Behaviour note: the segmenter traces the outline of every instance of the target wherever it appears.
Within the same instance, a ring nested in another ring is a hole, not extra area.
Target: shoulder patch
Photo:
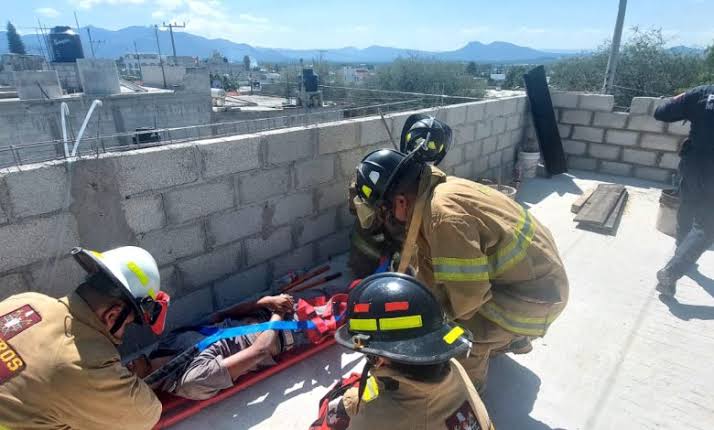
[[[29,305],[25,305],[4,315],[0,316],[0,338],[8,341],[18,334],[36,324],[42,320],[41,315],[37,312]]]
[[[481,429],[476,416],[467,399],[454,413],[445,420],[445,425],[448,430],[481,430]]]
[[[0,339],[0,385],[22,372],[26,366],[24,361],[14,349],[4,340]]]

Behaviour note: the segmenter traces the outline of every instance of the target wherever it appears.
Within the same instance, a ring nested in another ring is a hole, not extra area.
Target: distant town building
[[[507,76],[503,73],[491,73],[490,76],[490,80],[497,82],[501,82],[505,81],[506,77]]]
[[[155,66],[160,66],[162,60],[166,63],[166,56],[153,53],[139,53],[137,54],[129,53],[121,57],[118,63],[122,73],[135,76],[140,76],[140,67]]]
[[[370,75],[370,70],[365,66],[359,66],[355,67],[351,66],[343,66],[342,70],[342,74],[344,82],[350,84],[354,84],[359,83],[363,81]]]

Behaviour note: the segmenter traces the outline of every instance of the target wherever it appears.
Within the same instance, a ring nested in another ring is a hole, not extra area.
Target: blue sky
[[[77,12],[81,26],[89,24],[110,29],[117,29],[132,25],[151,25],[165,21],[187,22],[187,31],[211,38],[223,38],[258,46],[292,48],[335,48],[347,46],[366,47],[374,44],[413,49],[454,50],[473,40],[485,42],[500,40],[542,49],[591,49],[610,37],[617,12],[618,0],[456,0],[452,1],[390,0],[280,0],[225,1],[213,0],[13,0],[5,4],[3,18],[12,20],[22,33],[32,32],[38,18],[47,26],[62,24],[74,25],[73,11]],[[714,42],[714,0],[629,0],[625,27],[662,28],[671,45],[690,45],[705,46]]]

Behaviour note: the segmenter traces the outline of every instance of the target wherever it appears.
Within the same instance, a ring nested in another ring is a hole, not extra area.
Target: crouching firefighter
[[[355,203],[360,220],[369,223],[375,216],[403,225],[407,232],[398,271],[403,273],[411,267],[417,277],[435,293],[450,319],[458,321],[474,334],[475,344],[471,356],[462,362],[478,389],[484,389],[490,353],[509,351],[524,354],[532,349],[529,339],[544,336],[548,328],[565,307],[568,296],[568,281],[554,241],[548,229],[540,223],[521,205],[495,190],[469,180],[447,176],[437,168],[428,164],[452,143],[449,127],[433,118],[414,123],[406,139],[416,147],[408,154],[389,149],[377,150],[367,155],[357,168]]]
[[[336,331],[335,338],[342,346],[364,353],[368,359],[361,375],[355,373],[333,389],[321,402],[320,416],[311,429],[397,430],[402,429],[494,429],[484,405],[464,370],[454,357],[467,355],[471,347],[471,333],[446,319],[439,303],[429,289],[412,277],[396,273],[384,273],[367,277],[351,292],[347,311],[348,323]]]
[[[0,428],[19,429],[151,429],[161,417],[161,404],[150,388],[121,364],[116,345],[120,344],[129,324],[134,323],[146,325],[158,336],[163,331],[170,296],[160,290],[159,271],[155,261],[147,251],[137,247],[127,246],[100,253],[75,247],[71,253],[88,276],[69,296],[58,299],[37,293],[25,293],[12,296],[0,302]]]

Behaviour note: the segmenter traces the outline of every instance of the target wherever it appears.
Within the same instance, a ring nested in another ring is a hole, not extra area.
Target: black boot
[[[656,290],[661,294],[668,297],[673,297],[676,292],[676,285],[677,279],[665,268],[658,271],[657,274],[658,285],[656,286]]]

